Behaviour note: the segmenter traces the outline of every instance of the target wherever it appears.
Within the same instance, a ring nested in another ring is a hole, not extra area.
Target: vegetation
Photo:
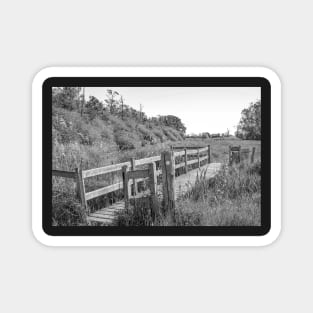
[[[81,88],[71,87],[65,87],[63,88],[53,88],[53,109],[52,126],[53,146],[53,168],[67,170],[72,170],[80,164],[85,168],[101,166],[118,161],[122,156],[121,151],[128,151],[147,146],[155,146],[147,149],[147,156],[160,148],[166,142],[168,146],[173,142],[182,140],[186,129],[179,118],[174,116],[163,116],[148,118],[144,112],[140,112],[126,105],[123,97],[113,90],[107,90],[105,102],[102,102],[92,95],[86,103],[81,95]]]
[[[118,221],[118,225],[131,226],[192,226],[261,226],[261,163],[259,161],[252,165],[246,163],[233,167],[224,166],[221,172],[213,178],[207,179],[205,171],[202,171],[195,184],[183,198],[177,201],[175,210],[171,214],[167,213],[160,209],[156,217],[152,219],[149,209],[148,203],[143,200],[139,202],[137,201],[134,209],[120,214]]]
[[[237,128],[236,136],[239,138],[243,139],[256,140],[261,140],[261,102],[262,101],[258,100],[255,102],[250,104],[250,106],[246,109],[244,109],[241,113],[241,119]]]

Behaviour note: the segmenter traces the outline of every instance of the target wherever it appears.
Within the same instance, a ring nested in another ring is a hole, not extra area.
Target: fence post
[[[169,151],[164,151],[161,155],[162,178],[164,203],[165,209],[170,210],[170,211],[174,209],[175,205],[175,190],[174,186],[175,174],[175,166],[174,168],[172,153]]]
[[[149,181],[151,196],[151,208],[153,216],[155,216],[157,209],[157,179],[156,168],[156,164],[153,162],[149,164],[149,169],[148,167],[149,173]]]
[[[134,179],[133,177],[133,192],[134,196],[136,196],[138,192],[138,187],[136,181],[135,177]],[[134,171],[135,171],[136,166],[136,162],[135,158],[131,158],[131,170]]]
[[[252,149],[251,159],[251,163],[254,163],[254,157],[256,148],[254,146]]]
[[[211,163],[211,156],[210,145],[208,145],[208,164]]]
[[[198,163],[198,167],[200,170],[200,158],[199,147],[197,150]]]
[[[188,161],[187,148],[184,149],[185,155],[185,172],[187,175],[188,169]]]
[[[124,196],[125,205],[125,209],[128,209],[129,205],[129,195],[128,180],[127,169],[127,165],[126,165],[122,167],[123,186]]]
[[[239,145],[239,152],[238,153],[239,163],[241,163],[241,145]]]
[[[232,165],[232,151],[231,150],[232,146],[230,144],[229,149],[229,165]]]
[[[89,212],[86,199],[85,198],[85,188],[84,181],[82,177],[82,171],[81,167],[75,169],[76,177],[76,189],[77,195],[80,200],[81,204],[82,218],[85,223],[87,223],[87,216],[89,213]]]

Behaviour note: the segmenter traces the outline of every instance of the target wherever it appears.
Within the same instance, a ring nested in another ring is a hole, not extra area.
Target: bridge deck
[[[199,176],[202,172],[206,171],[206,176],[205,174],[206,179],[208,179],[215,176],[217,173],[221,168],[221,163],[211,163],[203,166],[199,169],[195,169],[191,171],[187,172],[187,174],[182,175],[175,178],[175,198],[177,199],[183,195],[194,185],[198,174]]]
[[[220,169],[222,164],[220,163],[211,163],[203,166],[199,169],[195,169],[175,178],[175,198],[178,199],[190,189],[195,183],[197,176],[206,171],[206,177],[207,179],[215,176]],[[125,203],[123,200],[115,203],[108,207],[103,208],[90,214],[87,218],[87,222],[95,222],[100,223],[107,226],[114,226],[117,218],[117,213],[123,211],[125,208]],[[158,184],[158,194],[162,193],[162,186]]]

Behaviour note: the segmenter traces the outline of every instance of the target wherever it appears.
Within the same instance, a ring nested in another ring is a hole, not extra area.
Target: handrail
[[[161,156],[155,156],[147,158],[137,160],[135,161],[136,165],[142,165],[154,162],[157,162],[161,160]]]
[[[128,179],[132,179],[134,184],[149,178],[149,170],[139,169],[135,171],[135,166],[149,164],[161,161],[161,155],[157,156],[154,156],[137,160],[134,159],[131,161],[106,166],[87,170],[76,170],[76,172],[63,171],[57,170],[52,170],[52,175],[67,178],[76,179],[78,184],[83,191],[84,189],[84,179],[113,172],[122,171],[125,166],[133,171],[129,173]],[[187,158],[185,161],[175,165],[176,169],[183,167],[187,167],[191,164],[199,163],[200,167],[200,162],[208,158],[208,156],[200,157],[201,153],[208,152],[209,147],[171,147],[175,149],[182,149],[182,151],[177,151],[173,152],[175,158],[176,157],[190,155],[197,155],[196,159],[187,161]],[[123,182],[119,181],[111,185],[107,186],[85,193],[85,199],[86,201],[102,195],[122,189],[123,189]],[[157,177],[162,174],[162,170],[154,170]]]
[[[70,178],[75,179],[76,177],[76,172],[72,172],[59,170],[52,170],[52,176],[62,177],[66,178]]]
[[[208,147],[203,147],[205,148],[199,149],[199,153],[207,152],[208,151]]]
[[[100,188],[93,191],[89,192],[85,194],[85,198],[86,200],[90,200],[92,199],[108,193],[119,190],[123,188],[123,183],[121,182],[115,184]]]
[[[178,152],[174,152],[174,156],[176,157],[185,155],[185,151],[176,151]]]
[[[130,167],[132,163],[128,162],[124,162],[124,163],[115,164],[102,167],[93,169],[87,170],[82,171],[82,177],[85,178],[96,176],[113,172],[121,170],[123,166],[127,166]]]

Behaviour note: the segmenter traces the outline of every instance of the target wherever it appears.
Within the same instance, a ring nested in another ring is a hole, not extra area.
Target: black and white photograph
[[[52,87],[52,204],[51,225],[55,227],[78,226],[126,227],[159,226],[179,227],[208,226],[238,227],[247,226],[261,226],[261,87],[118,87],[97,86],[63,87]]]

